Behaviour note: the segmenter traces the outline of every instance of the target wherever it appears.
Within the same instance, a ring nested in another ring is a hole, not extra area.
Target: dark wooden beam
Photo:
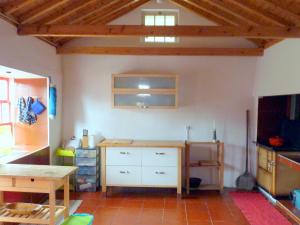
[[[164,55],[187,56],[262,56],[264,51],[262,48],[173,48],[167,47],[169,48],[159,47],[60,47],[56,49],[58,54],[90,54],[113,55]]]
[[[50,0],[45,3],[35,8],[30,11],[25,13],[18,18],[20,22],[20,23],[25,24],[29,23],[33,23],[35,22],[40,18],[51,11],[64,4],[70,0]]]
[[[3,4],[3,12],[6,14],[12,14],[21,9],[28,6],[33,3],[35,2],[31,0],[11,0],[4,3]]]
[[[278,39],[289,38],[300,38],[300,27],[290,27],[248,26],[192,26],[188,25],[176,26],[154,26],[132,25],[43,25],[40,26],[36,25],[20,25],[18,28],[18,34],[23,35],[53,37],[79,37],[124,36],[178,36],[201,37],[236,37],[259,38],[265,39],[266,38]]]

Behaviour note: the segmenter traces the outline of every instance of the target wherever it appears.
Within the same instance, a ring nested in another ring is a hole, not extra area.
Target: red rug
[[[239,192],[231,192],[230,194],[233,199],[235,203],[242,212],[248,221],[252,225],[291,225],[291,223],[269,202],[265,199],[263,195],[259,193]]]

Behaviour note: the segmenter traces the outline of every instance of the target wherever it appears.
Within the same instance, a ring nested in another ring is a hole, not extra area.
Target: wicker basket
[[[38,204],[24,203],[7,203],[5,207],[9,212],[13,214],[24,215],[28,215],[33,214],[39,211],[42,207],[43,206]]]

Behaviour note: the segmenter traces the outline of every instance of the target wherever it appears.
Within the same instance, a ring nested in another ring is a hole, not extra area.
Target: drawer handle
[[[131,153],[127,152],[120,152],[120,154],[125,155],[129,155]]]
[[[155,174],[165,174],[165,172],[162,172],[156,171]]]
[[[154,154],[159,155],[165,155],[165,153],[163,152],[157,152]]]
[[[33,178],[30,179],[32,183],[33,182],[36,180]]]
[[[120,171],[121,174],[129,174],[131,172],[127,171]]]

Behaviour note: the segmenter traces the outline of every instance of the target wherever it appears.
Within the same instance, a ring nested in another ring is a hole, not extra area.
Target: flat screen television
[[[269,144],[269,137],[280,136],[284,139],[285,143],[284,145],[285,147],[289,146],[295,148],[300,148],[300,94],[295,95],[288,95],[270,96],[266,96],[259,98],[258,105],[257,138],[257,142],[261,144]]]

